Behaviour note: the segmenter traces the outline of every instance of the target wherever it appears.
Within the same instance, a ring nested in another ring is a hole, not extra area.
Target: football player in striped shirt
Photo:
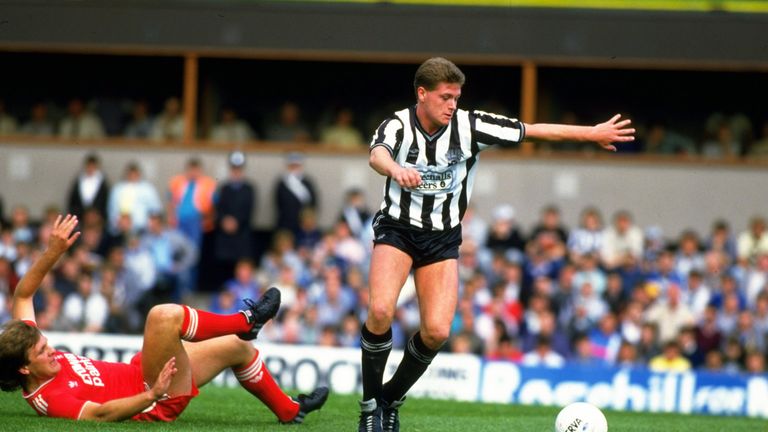
[[[395,113],[378,127],[370,144],[369,165],[385,178],[384,199],[374,219],[374,246],[370,268],[370,307],[361,334],[363,399],[360,403],[359,431],[399,431],[399,410],[409,389],[419,378],[448,338],[458,296],[458,249],[461,242],[461,221],[470,199],[480,152],[488,148],[518,145],[524,138],[553,141],[593,141],[606,150],[615,150],[614,143],[632,141],[634,132],[628,119],[624,120],[618,114],[606,122],[591,126],[576,126],[556,124],[525,124],[519,120],[476,110],[459,109],[458,104],[465,78],[458,66],[443,58],[429,58],[417,69],[414,81],[416,104]],[[390,381],[382,384],[384,368],[392,345],[391,326],[401,288],[413,268],[420,313],[420,328],[407,343],[403,359]]]

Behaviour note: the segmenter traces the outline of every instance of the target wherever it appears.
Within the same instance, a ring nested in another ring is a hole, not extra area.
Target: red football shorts
[[[144,411],[132,417],[132,420],[153,422],[156,421],[170,422],[176,420],[185,409],[191,400],[193,398],[199,394],[199,390],[196,385],[193,378],[190,394],[186,395],[176,396],[158,401]],[[141,368],[141,352],[139,352],[131,358],[131,364]]]

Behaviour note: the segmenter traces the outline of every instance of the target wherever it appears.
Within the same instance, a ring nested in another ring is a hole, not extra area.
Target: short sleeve
[[[514,146],[523,141],[525,134],[525,128],[524,123],[515,118],[511,118],[496,114],[475,110],[470,113],[470,123],[473,129],[476,141],[482,150],[491,146],[510,147]]]
[[[375,147],[381,146],[385,147],[392,156],[402,142],[403,132],[403,123],[398,117],[392,117],[381,123],[381,125],[376,129],[369,146],[371,151]]]
[[[29,402],[39,414],[50,417],[59,418],[66,418],[75,420],[79,419],[83,408],[88,401],[79,399],[69,393],[63,392],[54,392],[56,393],[44,394],[42,393],[35,396]]]

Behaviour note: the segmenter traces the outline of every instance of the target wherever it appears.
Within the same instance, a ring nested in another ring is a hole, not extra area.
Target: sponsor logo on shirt
[[[68,361],[74,371],[81,379],[85,384],[97,387],[104,387],[104,384],[100,376],[99,370],[95,367],[90,359],[69,353],[63,353],[64,358]],[[70,387],[72,387],[71,382],[70,383]]]

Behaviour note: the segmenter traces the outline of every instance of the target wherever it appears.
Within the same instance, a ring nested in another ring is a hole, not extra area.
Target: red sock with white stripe
[[[283,392],[264,365],[258,349],[254,358],[247,366],[237,369],[233,368],[233,371],[241,386],[262,401],[283,423],[294,419],[299,411],[299,404]]]
[[[183,305],[184,315],[180,338],[187,341],[200,341],[216,337],[233,334],[244,333],[250,330],[251,326],[248,322],[244,314],[238,313],[227,315],[222,315],[195,309],[189,306]]]

